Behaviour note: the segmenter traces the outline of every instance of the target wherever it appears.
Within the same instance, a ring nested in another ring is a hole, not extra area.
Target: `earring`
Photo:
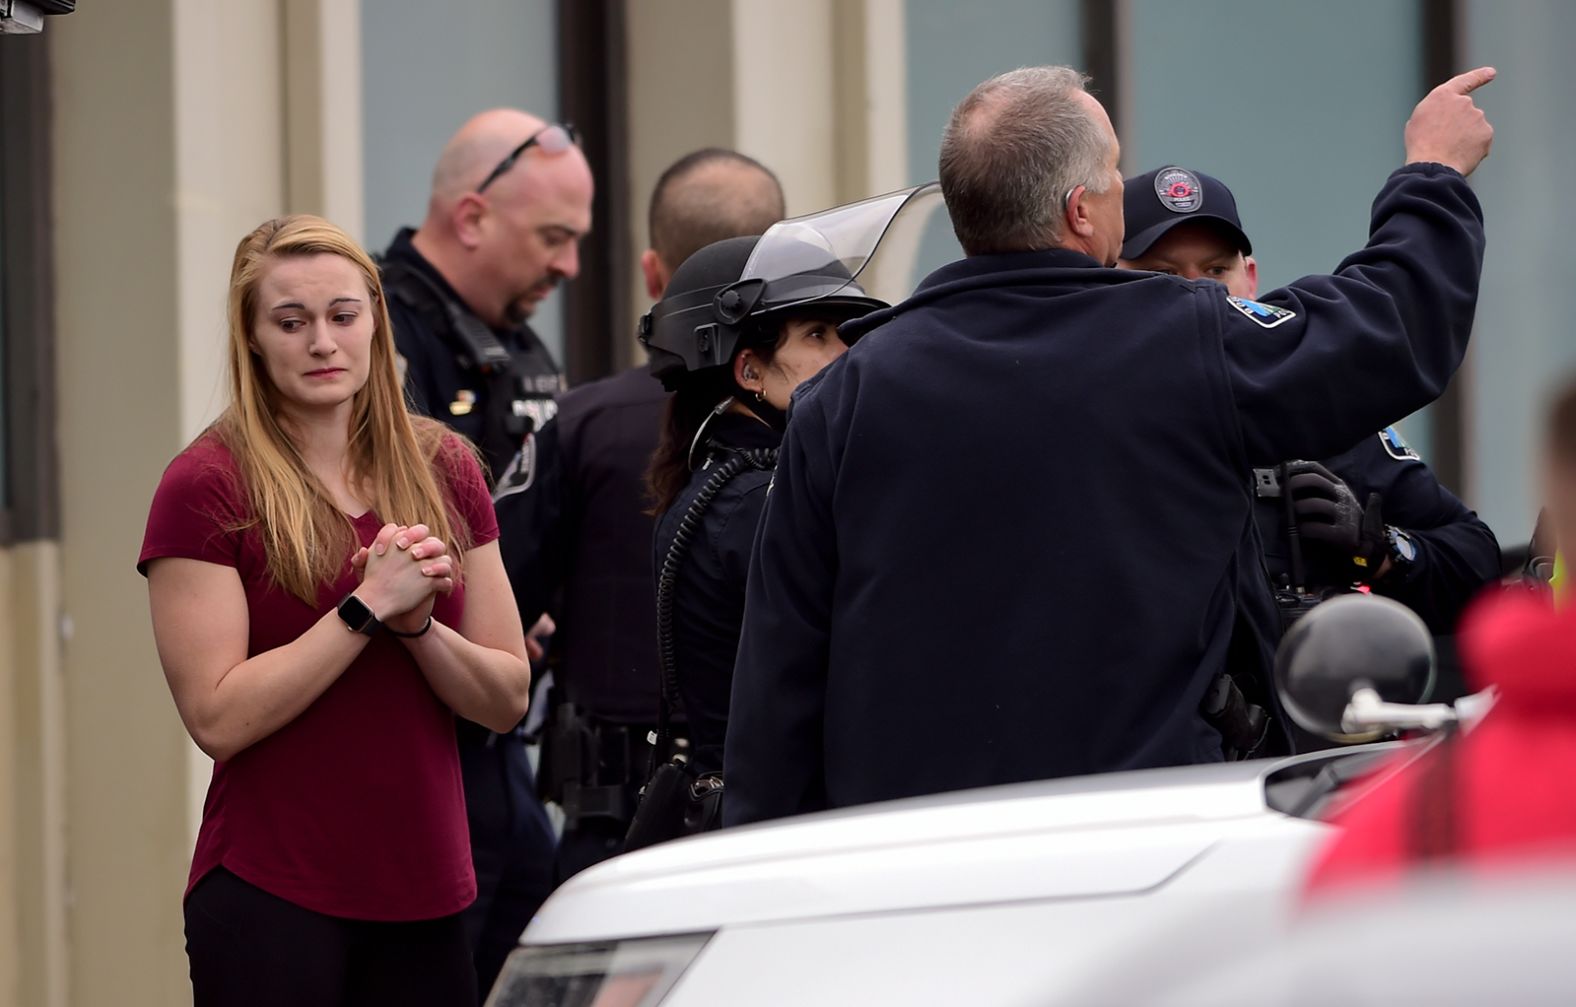
[[[758,403],[762,403],[764,401],[762,392],[758,390],[754,392],[754,397]]]

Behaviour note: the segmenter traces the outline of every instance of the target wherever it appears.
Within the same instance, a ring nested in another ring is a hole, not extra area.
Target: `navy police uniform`
[[[657,445],[666,395],[642,365],[576,388],[562,398],[558,421],[563,462],[563,504],[558,536],[566,548],[561,609],[554,645],[563,672],[556,676],[565,698],[612,723],[647,725],[654,723],[658,692],[655,619],[651,588],[650,545],[654,522],[648,514],[644,472]]]
[[[1437,636],[1452,633],[1460,613],[1479,590],[1500,576],[1500,548],[1491,529],[1437,480],[1431,470],[1393,427],[1363,438],[1353,448],[1323,461],[1325,468],[1348,485],[1358,501],[1368,501],[1375,492],[1380,495],[1382,521],[1393,529],[1389,572],[1370,581],[1372,592],[1398,600],[1417,613]],[[1290,524],[1284,498],[1260,490],[1256,516],[1264,542],[1267,572],[1279,592],[1293,587]],[[1350,582],[1350,566],[1345,577],[1322,571],[1317,548],[1301,544],[1308,588],[1339,587]],[[1255,486],[1261,487],[1276,477],[1261,471]]]
[[[1250,471],[1284,458],[1333,455],[1438,396],[1466,352],[1484,249],[1481,209],[1462,175],[1429,163],[1395,171],[1374,202],[1370,240],[1332,275],[1309,277],[1253,302],[1230,299],[1216,283],[1106,268],[1080,253],[1060,249],[970,257],[933,272],[907,302],[846,325],[863,339],[797,396],[753,556],[727,736],[725,821],[739,823],[904,796],[1024,780],[1222,759],[1222,739],[1198,712],[1206,689],[1240,652],[1268,660],[1273,605],[1263,572]]]
[[[621,851],[640,784],[649,770],[651,748],[646,738],[657,722],[659,682],[650,549],[655,521],[646,513],[645,470],[657,445],[666,395],[642,365],[576,388],[561,397],[556,421],[562,460],[560,520],[549,535],[558,545],[548,579],[562,585],[552,649],[556,709],[544,743],[543,783],[567,816],[557,852],[559,880]]]
[[[674,590],[673,627],[675,677],[691,743],[691,765],[699,774],[721,772],[735,659],[744,612],[750,555],[772,473],[747,467],[725,484],[700,517],[698,532],[680,568]],[[654,540],[654,568],[660,570],[684,518],[715,468],[736,450],[777,449],[781,434],[754,417],[725,411],[708,424],[704,461],[696,467],[688,484],[659,519]]]
[[[469,310],[443,276],[411,245],[412,230],[401,230],[381,261],[396,347],[403,361],[407,397],[414,409],[447,423],[481,447],[494,482],[501,551],[524,616],[531,618],[545,609],[547,588],[517,574],[538,567],[545,543],[540,530],[550,524],[557,501],[553,396],[563,383],[550,354],[527,325],[504,331],[488,329]],[[538,796],[521,731],[500,736],[461,718],[456,728],[479,896],[463,915],[484,996],[523,928],[553,888],[554,831]],[[481,359],[476,344],[488,336],[508,355],[489,367]],[[469,338],[455,329],[462,325],[482,327],[482,335]]]
[[[1442,486],[1393,426],[1318,465],[1301,462],[1255,472],[1256,514],[1266,549],[1266,566],[1288,623],[1332,591],[1347,590],[1355,580],[1370,582],[1374,591],[1409,604],[1437,634],[1449,633],[1462,609],[1478,589],[1498,574],[1498,545],[1488,527]],[[1123,197],[1126,233],[1121,258],[1140,261],[1175,227],[1203,221],[1245,256],[1253,252],[1230,187],[1211,176],[1172,164],[1126,180]]]

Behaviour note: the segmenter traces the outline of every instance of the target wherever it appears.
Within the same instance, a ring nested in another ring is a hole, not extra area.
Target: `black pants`
[[[516,734],[496,735],[459,720],[458,739],[478,897],[461,916],[473,951],[479,996],[484,999],[527,924],[552,891],[556,840],[544,807],[536,792],[535,783],[523,741]]]
[[[476,997],[474,970],[459,915],[427,921],[392,923],[343,919],[310,911],[265,892],[219,867],[200,881],[185,902],[185,929],[195,1007],[345,1007],[403,1005],[434,1007],[473,1003]]]

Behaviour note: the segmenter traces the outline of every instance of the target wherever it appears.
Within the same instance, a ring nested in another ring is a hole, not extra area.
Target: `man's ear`
[[[484,197],[473,192],[462,195],[451,210],[450,217],[452,229],[457,241],[466,249],[474,249],[480,245],[482,238],[481,222],[487,211],[487,205]]]
[[[640,264],[649,298],[654,302],[661,299],[671,278],[671,272],[655,250],[648,248],[641,255]]]
[[[1095,232],[1095,225],[1088,215],[1084,203],[1084,198],[1088,191],[1085,185],[1079,185],[1068,191],[1065,203],[1064,215],[1064,226],[1066,233],[1087,237],[1093,236]]]
[[[1249,299],[1256,299],[1257,295],[1258,285],[1257,263],[1255,258],[1251,256],[1244,256],[1247,279],[1250,291],[1249,295]]]
[[[764,388],[764,382],[758,357],[753,350],[747,348],[740,351],[735,358],[733,365],[733,379],[738,386],[750,392],[761,392]]]

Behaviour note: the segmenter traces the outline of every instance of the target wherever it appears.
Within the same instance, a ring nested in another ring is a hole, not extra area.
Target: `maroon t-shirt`
[[[395,921],[427,919],[458,913],[476,896],[452,713],[432,691],[415,661],[396,638],[379,633],[326,691],[293,721],[213,768],[187,890],[218,865],[266,891],[312,911],[346,918]],[[249,617],[248,657],[293,642],[359,584],[347,556],[337,580],[321,587],[315,605],[307,605],[272,583],[259,530],[229,531],[251,512],[233,457],[211,432],[201,438],[169,464],[153,500],[137,569],[160,557],[181,557],[234,567],[244,585]],[[439,453],[440,485],[447,485],[452,509],[467,523],[476,546],[497,539],[497,522],[480,468],[462,444],[450,439]],[[458,626],[465,600],[462,586],[438,599],[432,615],[450,627]],[[370,511],[351,522],[361,542],[369,545],[384,522]]]

